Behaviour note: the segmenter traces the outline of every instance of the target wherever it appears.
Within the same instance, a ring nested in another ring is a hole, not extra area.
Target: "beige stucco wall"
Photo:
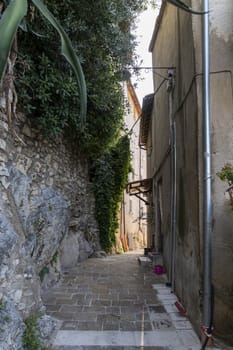
[[[130,131],[130,141],[131,163],[132,171],[129,175],[128,182],[146,178],[146,151],[139,148],[139,128],[140,124],[138,119],[141,111],[140,108],[136,108],[137,97],[132,85],[128,89],[126,83],[124,88],[127,105],[125,109],[125,126],[128,131]],[[130,196],[125,190],[124,197],[124,207],[122,220],[126,222],[122,222],[121,229],[125,232],[129,249],[129,250],[133,250],[145,247],[147,243],[147,228],[146,221],[147,211],[145,203],[135,196]]]
[[[158,30],[152,54],[154,66],[176,66],[176,81],[173,102],[173,108],[175,115],[177,138],[177,203],[175,278],[175,290],[186,308],[197,331],[199,331],[202,320],[202,287],[203,234],[202,230],[203,214],[202,203],[203,165],[202,132],[203,127],[202,104],[202,48],[201,17],[187,14],[168,4],[165,8]],[[211,88],[212,161],[213,175],[213,281],[215,289],[215,310],[214,321],[217,334],[233,343],[233,309],[232,295],[233,287],[233,229],[233,212],[224,193],[226,187],[215,174],[228,162],[233,163],[233,108],[232,91],[233,27],[232,23],[233,13],[233,2],[229,0],[218,1],[210,0]],[[162,205],[163,209],[162,222],[163,244],[165,265],[169,271],[170,235],[170,200],[168,192],[170,185],[170,155],[160,166],[169,144],[168,103],[168,96],[165,83],[155,97],[152,121],[152,133],[153,147],[150,167],[154,173],[154,189],[155,218],[157,201],[156,184],[162,178]],[[191,5],[197,9],[201,9],[201,1],[194,0]],[[155,91],[161,81],[160,77],[155,77]],[[158,232],[158,221],[156,227]]]
[[[216,174],[227,163],[233,164],[233,92],[232,88],[233,52],[233,2],[230,0],[224,0],[220,2],[215,0],[210,0],[210,85],[211,99],[210,99],[212,150],[212,164],[213,190],[212,194],[213,208],[212,256],[212,269],[213,281],[215,292],[214,321],[216,330],[215,334],[220,336],[227,340],[233,344],[233,265],[233,228],[233,213],[229,199],[225,193],[227,185],[218,178]],[[201,26],[200,18],[194,17],[193,22],[195,50],[196,69],[197,73],[202,71]],[[202,187],[202,136],[201,132],[202,124],[202,80],[200,76],[197,86],[198,101],[199,139],[199,170],[200,190]],[[202,196],[200,196],[200,216],[202,208]],[[202,228],[200,225],[200,233],[202,238]]]
[[[182,300],[197,329],[200,321],[199,299],[200,283],[200,264],[198,221],[197,161],[197,128],[196,89],[193,81],[195,72],[191,20],[190,15],[179,11],[173,6],[166,5],[152,54],[154,66],[161,66],[176,67],[175,87],[172,108],[175,113],[177,140],[177,209],[175,273],[175,289],[178,297]],[[170,221],[171,203],[170,162],[169,144],[170,140],[169,131],[169,108],[167,87],[165,83],[155,96],[154,105],[152,135],[153,143],[152,160],[155,174],[154,179],[155,184],[154,201],[156,216],[158,208],[157,184],[161,180],[161,196],[162,218],[161,228],[163,240],[163,250],[165,266],[168,273],[170,268],[171,246]],[[180,105],[191,85],[190,92],[183,106]],[[155,77],[155,90],[163,78]],[[158,220],[157,216],[156,224],[157,236],[159,233]],[[167,75],[167,71],[163,70],[163,75]]]

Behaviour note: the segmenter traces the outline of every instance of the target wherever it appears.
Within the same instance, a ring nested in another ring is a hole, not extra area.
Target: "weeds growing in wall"
[[[25,321],[26,328],[23,337],[23,345],[25,350],[38,350],[41,348],[41,344],[37,334],[36,331],[36,325],[38,317],[39,316],[34,315],[30,315]]]

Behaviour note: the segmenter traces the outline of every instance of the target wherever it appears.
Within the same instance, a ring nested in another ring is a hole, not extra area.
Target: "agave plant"
[[[0,38],[1,36],[0,45],[0,81],[2,80],[4,73],[5,68],[14,38],[19,27],[22,21],[27,14],[28,8],[28,0],[11,0],[7,2],[9,3],[0,20]],[[42,2],[41,0],[31,0],[36,7],[41,13],[51,24],[57,31],[59,33],[61,41],[61,53],[71,65],[75,74],[78,83],[80,96],[80,117],[83,122],[86,116],[86,107],[87,103],[86,88],[85,80],[82,68],[79,60],[73,49],[71,42],[69,38],[60,24],[48,9]]]

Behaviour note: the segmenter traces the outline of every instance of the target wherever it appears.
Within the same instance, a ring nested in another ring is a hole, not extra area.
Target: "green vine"
[[[98,222],[100,231],[100,242],[102,246],[106,251],[110,251],[115,244],[115,233],[118,227],[118,215],[119,205],[121,201],[123,191],[126,185],[128,178],[128,174],[130,170],[130,155],[129,140],[128,136],[122,136],[119,140],[104,156],[97,160],[94,166],[94,189],[96,201],[96,218]]]

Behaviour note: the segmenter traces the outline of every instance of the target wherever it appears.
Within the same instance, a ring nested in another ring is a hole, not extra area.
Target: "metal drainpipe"
[[[141,170],[141,149],[139,146],[139,177],[140,181],[142,179]],[[142,233],[141,226],[141,201],[139,198],[139,216],[138,214],[139,218],[139,231],[141,231]]]
[[[177,191],[176,180],[176,126],[174,118],[173,120],[172,128],[173,136],[173,141],[172,145],[173,151],[172,150],[173,156],[173,160],[172,158],[173,164],[173,203],[172,222],[172,232],[173,236],[172,247],[172,274],[171,285],[173,292],[175,288],[175,265],[176,245],[176,195]]]
[[[169,112],[170,134],[171,158],[171,169],[170,173],[171,189],[171,206],[170,213],[171,211],[170,230],[170,259],[169,274],[168,278],[173,290],[174,290],[175,272],[175,252],[176,236],[175,238],[176,230],[176,134],[175,123],[173,113],[173,101],[174,79],[174,69],[169,69],[168,74],[168,84],[167,89],[169,96]]]
[[[211,184],[212,180],[211,169],[211,139],[210,132],[211,134],[210,115],[210,63],[209,56],[210,58],[209,39],[209,0],[203,0],[203,11],[208,12],[203,15],[203,152],[204,150],[203,159],[204,176],[203,191],[203,212],[204,216],[203,221],[203,232],[204,254],[203,258],[204,268],[204,285],[203,326],[207,333],[210,326],[212,309],[211,300],[211,282],[212,278],[211,259],[211,244],[212,222],[212,188]]]

